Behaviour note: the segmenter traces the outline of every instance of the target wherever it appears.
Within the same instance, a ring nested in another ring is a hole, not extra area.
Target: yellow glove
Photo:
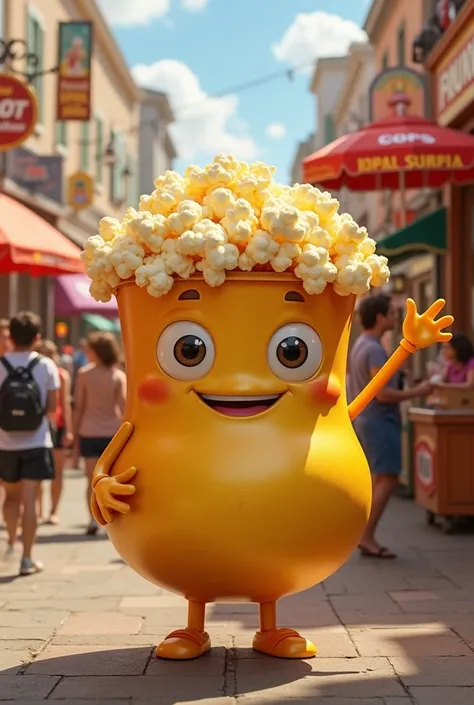
[[[402,327],[404,339],[417,349],[421,349],[426,348],[433,344],[441,342],[447,342],[452,339],[452,334],[448,332],[442,332],[442,329],[451,326],[454,321],[453,316],[447,315],[437,320],[434,319],[442,310],[446,303],[444,299],[439,299],[430,306],[426,312],[420,315],[417,312],[416,304],[414,300],[410,298],[406,301],[407,309],[405,319]]]
[[[117,476],[98,475],[93,482],[93,493],[91,499],[91,510],[96,521],[103,526],[108,523],[113,523],[115,518],[114,512],[125,514],[129,513],[130,509],[130,505],[126,502],[118,499],[115,497],[123,497],[132,496],[136,490],[135,486],[129,482],[135,477],[137,471],[136,467],[132,467]]]

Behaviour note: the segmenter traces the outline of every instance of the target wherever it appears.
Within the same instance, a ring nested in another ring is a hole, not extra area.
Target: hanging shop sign
[[[0,73],[0,151],[5,151],[13,148],[23,143],[33,133],[37,120],[37,102],[35,94],[24,82],[10,75]]]
[[[57,111],[57,121],[89,121],[91,117],[91,68],[92,46],[92,22],[73,21],[59,23],[58,49]]]
[[[85,172],[76,172],[69,177],[68,182],[68,205],[76,210],[81,210],[89,207],[92,205],[94,196],[94,181],[92,177]]]
[[[444,126],[450,123],[474,101],[474,22],[467,23],[464,29],[453,43],[452,48],[445,53],[435,71],[435,100],[436,120]]]
[[[6,176],[18,186],[28,192],[36,195],[45,197],[59,204],[63,204],[63,160],[62,156],[38,155],[25,148],[19,147],[8,152],[6,162]]]
[[[425,77],[416,71],[405,67],[397,67],[383,70],[374,79],[369,90],[369,121],[372,122],[400,115],[407,115],[419,117],[425,117],[427,113],[427,97]]]

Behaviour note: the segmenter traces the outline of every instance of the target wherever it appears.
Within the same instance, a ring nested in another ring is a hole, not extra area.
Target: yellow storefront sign
[[[68,180],[68,205],[76,210],[81,210],[89,207],[92,205],[94,197],[94,180],[90,175],[81,171],[71,175]]]
[[[407,154],[402,157],[398,157],[394,155],[389,156],[361,157],[357,159],[357,173],[366,173],[380,171],[396,171],[402,169],[406,170],[439,169],[456,169],[465,167],[462,157],[458,154]]]

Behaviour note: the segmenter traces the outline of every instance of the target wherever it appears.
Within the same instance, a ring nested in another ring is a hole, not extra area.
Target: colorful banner
[[[0,152],[11,149],[20,145],[33,133],[37,120],[37,102],[35,94],[24,82],[12,76],[1,73],[0,78]]]
[[[407,115],[419,117],[425,117],[427,109],[427,96],[425,88],[425,77],[416,71],[405,67],[397,67],[384,70],[373,79],[369,92],[370,104],[369,122],[377,121],[400,115]]]
[[[84,172],[76,172],[69,177],[68,182],[68,205],[76,210],[80,210],[92,206],[94,195],[94,181],[90,175]]]
[[[93,29],[92,22],[73,21],[59,23],[58,44],[58,71],[57,94],[57,121],[89,121],[91,117],[91,77],[92,35]]]

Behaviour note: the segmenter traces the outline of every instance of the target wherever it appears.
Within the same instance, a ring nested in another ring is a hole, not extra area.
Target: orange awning
[[[80,258],[80,249],[58,230],[38,215],[17,201],[4,194],[0,194],[0,274],[15,272],[22,273],[27,273],[33,276],[53,276],[65,273],[84,273],[84,266]]]

